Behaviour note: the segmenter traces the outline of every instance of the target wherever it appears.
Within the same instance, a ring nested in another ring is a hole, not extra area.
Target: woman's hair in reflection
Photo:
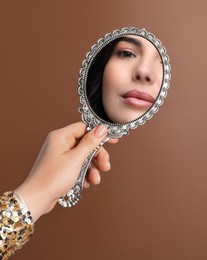
[[[108,122],[112,122],[107,115],[104,110],[102,100],[102,83],[103,73],[106,65],[117,43],[122,40],[123,37],[120,37],[107,44],[96,56],[92,62],[92,63],[89,69],[87,78],[86,87],[87,97],[90,105],[94,112],[102,119]]]

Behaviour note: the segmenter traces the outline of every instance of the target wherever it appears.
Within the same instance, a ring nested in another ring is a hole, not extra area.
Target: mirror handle
[[[83,186],[87,170],[93,157],[98,150],[105,142],[109,140],[109,137],[105,137],[107,138],[95,149],[91,152],[84,162],[81,168],[81,170],[77,180],[75,184],[70,191],[58,199],[58,202],[61,206],[66,207],[71,207],[75,205],[80,200],[82,196],[80,193],[83,189]]]

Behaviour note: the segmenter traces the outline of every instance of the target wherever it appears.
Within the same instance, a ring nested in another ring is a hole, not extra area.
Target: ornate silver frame
[[[80,200],[81,196],[80,192],[82,191],[85,177],[88,167],[92,159],[96,152],[100,147],[105,142],[110,138],[119,138],[124,135],[128,135],[130,130],[142,125],[148,120],[157,112],[159,108],[163,103],[164,99],[167,95],[167,91],[169,87],[170,76],[170,69],[169,58],[160,40],[156,39],[152,33],[148,32],[144,29],[140,29],[136,27],[125,27],[121,29],[115,30],[111,33],[106,34],[103,38],[99,39],[96,44],[92,46],[82,63],[82,66],[79,73],[78,86],[78,92],[80,96],[80,102],[82,105],[79,109],[79,111],[82,115],[82,119],[87,126],[88,131],[98,125],[103,124],[107,125],[108,129],[108,135],[104,141],[90,154],[84,162],[81,169],[79,176],[75,184],[72,189],[58,200],[59,204],[64,207],[70,207],[75,205]],[[127,123],[119,124],[112,123],[105,121],[97,115],[95,113],[92,109],[89,103],[87,96],[86,89],[87,75],[93,60],[99,52],[101,50],[109,43],[116,39],[128,35],[134,35],[142,37],[146,39],[152,43],[155,47],[159,53],[162,61],[163,67],[163,75],[162,84],[158,95],[154,103],[143,115],[136,119]]]
[[[79,108],[79,111],[82,115],[82,119],[87,126],[89,130],[100,124],[104,124],[108,126],[108,136],[114,138],[119,138],[124,135],[128,135],[130,130],[142,125],[154,115],[157,112],[159,108],[163,103],[164,99],[167,95],[167,91],[169,87],[169,82],[171,77],[170,72],[171,68],[169,62],[169,58],[164,47],[161,42],[152,33],[148,32],[143,28],[142,29],[135,27],[125,27],[120,29],[115,30],[111,33],[106,34],[104,37],[99,39],[96,44],[92,46],[82,63],[82,66],[79,73],[78,86],[78,92],[80,96],[80,102],[83,106]],[[97,115],[93,111],[88,101],[86,91],[86,84],[88,72],[91,64],[94,58],[107,44],[116,39],[128,35],[134,35],[142,37],[146,39],[152,43],[155,47],[159,53],[162,60],[163,68],[163,76],[162,85],[159,93],[154,103],[143,115],[136,119],[127,123],[120,124],[110,123],[105,121]]]

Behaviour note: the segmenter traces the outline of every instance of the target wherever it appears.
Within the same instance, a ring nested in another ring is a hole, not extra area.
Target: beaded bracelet
[[[30,238],[34,231],[34,226],[31,214],[27,207],[20,197],[16,193],[9,191],[11,192],[5,192],[0,198],[0,260],[6,260],[9,256],[13,255],[15,250],[21,249],[24,244],[29,241]]]

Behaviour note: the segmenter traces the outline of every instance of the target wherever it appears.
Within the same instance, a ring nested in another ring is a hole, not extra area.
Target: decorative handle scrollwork
[[[93,157],[98,150],[105,142],[109,140],[109,137],[107,137],[97,148],[93,150],[86,159],[83,164],[78,178],[75,184],[71,190],[63,196],[58,199],[58,202],[61,206],[66,207],[71,207],[75,205],[81,198],[82,197],[80,193],[83,189],[84,180],[87,172],[87,170]]]

